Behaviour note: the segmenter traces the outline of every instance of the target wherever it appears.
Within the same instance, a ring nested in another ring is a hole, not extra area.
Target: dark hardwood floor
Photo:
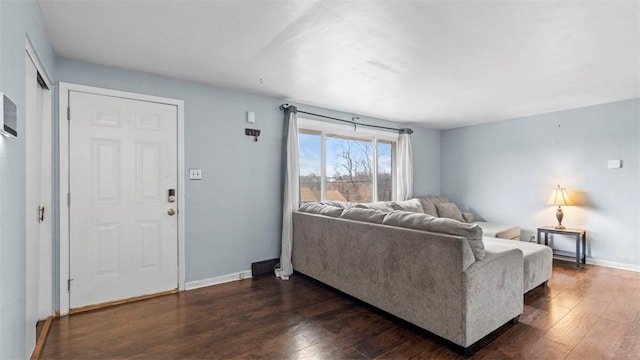
[[[272,276],[265,276],[162,297],[71,316],[55,320],[43,351],[43,359],[94,359],[117,358],[160,359],[193,358],[228,359],[235,358],[296,359],[386,358],[391,359],[418,358],[454,359],[462,358],[434,336],[305,277],[295,275],[288,281],[281,281]],[[584,269],[574,269],[571,262],[555,261],[553,274],[548,287],[539,287],[526,295],[524,312],[518,324],[504,326],[493,341],[478,351],[472,358],[485,359],[523,358],[528,359],[640,359],[640,273],[587,265]]]

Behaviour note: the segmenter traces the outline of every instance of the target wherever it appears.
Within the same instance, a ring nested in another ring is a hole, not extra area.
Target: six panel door
[[[71,116],[69,125],[70,151],[70,309],[78,308],[176,289],[178,283],[177,216],[168,214],[170,209],[178,211],[176,202],[168,202],[168,190],[177,188],[177,107],[172,105],[71,91],[69,97]]]

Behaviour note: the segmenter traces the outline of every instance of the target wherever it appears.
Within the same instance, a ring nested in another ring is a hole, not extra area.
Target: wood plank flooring
[[[301,276],[294,276],[287,282],[269,276],[225,284],[61,318],[54,321],[42,355],[42,359],[105,359],[109,358],[160,359],[194,358],[227,359],[261,358],[268,359],[397,359],[414,358],[455,359],[462,358],[434,336],[316,282]],[[587,265],[584,269],[574,269],[571,262],[556,261],[549,286],[536,288],[525,296],[525,308],[518,324],[503,326],[496,338],[472,357],[479,359],[640,359],[640,273]]]

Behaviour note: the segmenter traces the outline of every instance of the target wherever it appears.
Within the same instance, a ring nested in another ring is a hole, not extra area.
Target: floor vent
[[[267,260],[256,262],[251,264],[252,276],[253,277],[270,274],[274,275],[274,270],[276,266],[279,262],[279,259],[270,259],[272,260]]]

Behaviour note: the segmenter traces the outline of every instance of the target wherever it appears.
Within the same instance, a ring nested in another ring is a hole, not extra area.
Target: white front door
[[[69,247],[70,309],[114,301],[176,289],[178,284],[177,202],[169,202],[169,189],[177,189],[177,106],[74,91],[70,91],[69,150],[70,234]]]

